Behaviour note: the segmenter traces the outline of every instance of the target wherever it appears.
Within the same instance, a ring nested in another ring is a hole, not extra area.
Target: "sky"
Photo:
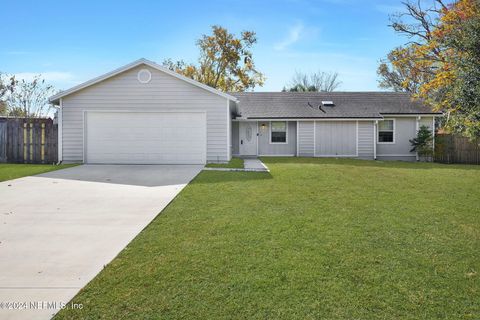
[[[0,44],[0,71],[28,79],[39,73],[58,89],[64,90],[141,58],[145,58],[159,63],[168,58],[194,63],[198,57],[198,50],[195,43],[202,35],[210,32],[212,25],[221,25],[237,35],[243,30],[256,31],[258,42],[252,50],[256,68],[266,76],[264,87],[256,87],[254,91],[279,91],[288,84],[295,71],[308,72],[320,71],[337,72],[342,83],[338,91],[379,91],[376,71],[379,61],[393,48],[407,41],[398,35],[389,27],[389,15],[402,10],[401,0],[314,0],[201,1],[143,1],[101,1],[12,1],[0,0],[2,4],[2,40]]]

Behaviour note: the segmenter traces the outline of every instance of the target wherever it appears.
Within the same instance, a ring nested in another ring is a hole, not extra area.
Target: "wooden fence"
[[[57,144],[58,137],[57,132],[57,125],[53,123],[53,119],[36,119],[14,118],[0,118],[0,162],[19,163],[55,163],[58,161]]]
[[[434,160],[435,162],[448,163],[471,164],[480,164],[480,140],[475,141],[471,141],[467,138],[460,136],[445,134],[440,134],[435,136],[435,145]]]

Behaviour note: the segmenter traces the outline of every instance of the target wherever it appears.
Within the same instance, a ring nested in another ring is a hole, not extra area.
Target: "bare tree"
[[[7,99],[7,111],[8,115],[20,117],[27,117],[34,118],[47,116],[53,106],[48,102],[48,98],[54,94],[55,90],[53,86],[46,83],[44,79],[42,79],[41,75],[36,75],[32,81],[28,81],[23,79],[18,81],[14,90],[10,94]]]
[[[309,74],[301,73],[303,72],[296,71],[290,82],[287,87],[283,89],[283,91],[296,92],[331,92],[337,89],[342,83],[338,80],[338,72],[326,72],[320,71]]]
[[[419,87],[423,84],[431,80],[439,66],[444,60],[440,47],[433,47],[428,54],[423,54],[421,58],[415,56],[419,47],[421,47],[427,42],[432,42],[433,38],[433,31],[437,28],[442,11],[447,9],[447,5],[441,0],[426,1],[418,0],[415,1],[409,0],[402,3],[405,9],[403,12],[397,13],[390,16],[391,26],[398,34],[406,37],[409,41],[404,45],[396,48],[389,52],[386,59],[382,59],[377,70],[379,77],[379,87],[387,89],[392,89],[395,91],[404,91],[412,93],[418,93]],[[421,60],[425,63],[417,63]]]
[[[14,92],[15,86],[17,82],[13,76],[10,77],[0,72],[0,115],[5,115],[7,112],[7,103],[6,101],[8,96]]]

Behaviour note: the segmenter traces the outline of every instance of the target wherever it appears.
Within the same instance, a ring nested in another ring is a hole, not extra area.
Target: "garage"
[[[48,99],[57,109],[58,137],[58,161],[66,163],[113,164],[204,164],[212,162],[228,162],[231,158],[230,126],[233,108],[237,98],[184,76],[146,59],[140,59],[129,64],[54,95]]]
[[[83,162],[93,164],[206,164],[206,116],[204,112],[143,112],[113,111],[109,112],[89,111],[85,113],[85,158]]]

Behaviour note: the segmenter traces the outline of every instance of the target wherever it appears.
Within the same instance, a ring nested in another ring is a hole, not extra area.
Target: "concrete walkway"
[[[252,172],[269,172],[268,168],[261,160],[257,159],[244,159],[244,168],[220,168],[222,167],[214,168],[205,168],[202,170],[213,171],[234,171],[239,172],[237,171],[243,172],[247,171]]]
[[[244,167],[246,171],[269,171],[269,170],[263,162],[259,159],[245,159],[244,162]]]
[[[147,226],[184,187],[193,178],[201,171],[202,166],[84,165],[40,175],[0,182],[0,303],[9,302],[13,304],[0,306],[0,319],[48,319],[94,277],[142,230]]]

